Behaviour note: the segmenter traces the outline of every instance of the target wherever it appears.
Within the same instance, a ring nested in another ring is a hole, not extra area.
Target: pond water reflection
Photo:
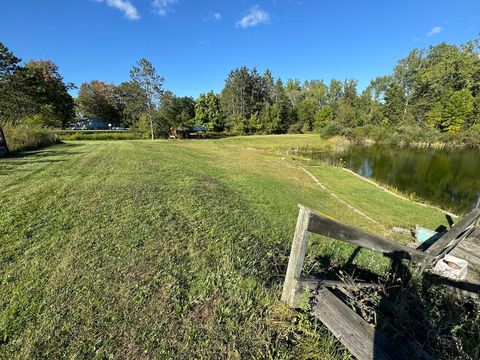
[[[454,149],[444,150],[428,148],[414,148],[379,145],[364,146],[360,145],[355,145],[340,153],[335,152],[308,154],[309,157],[321,160],[331,164],[341,164],[361,175],[391,185],[404,192],[412,193],[434,204],[459,212],[464,212],[470,210],[480,195],[480,151],[468,149]]]

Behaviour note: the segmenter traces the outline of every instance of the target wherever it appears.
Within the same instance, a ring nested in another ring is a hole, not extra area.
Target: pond
[[[480,150],[464,149],[441,149],[400,147],[374,144],[369,146],[354,145],[341,152],[317,153],[307,155],[311,158],[325,161],[330,164],[341,165],[350,169],[363,176],[394,187],[403,192],[413,194],[443,208],[461,213],[470,210],[474,205],[480,195]]]

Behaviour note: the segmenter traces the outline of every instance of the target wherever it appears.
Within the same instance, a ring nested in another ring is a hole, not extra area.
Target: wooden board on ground
[[[466,281],[473,284],[480,285],[480,228],[477,228],[466,238],[459,243],[450,253],[452,255],[465,260],[468,261],[468,265]]]
[[[326,326],[345,347],[358,359],[376,359],[380,360],[387,359],[406,359],[386,338],[351,309],[330,291],[326,287],[321,287],[315,297],[316,303],[312,309],[312,314],[325,324]]]

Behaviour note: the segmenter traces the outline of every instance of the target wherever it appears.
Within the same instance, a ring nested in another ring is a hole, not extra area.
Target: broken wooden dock
[[[382,334],[364,320],[330,290],[349,285],[341,282],[321,279],[306,279],[301,277],[307,246],[309,232],[382,253],[395,260],[402,259],[410,260],[417,267],[417,275],[422,275],[425,270],[431,269],[448,253],[469,261],[468,277],[465,282],[446,279],[443,283],[459,290],[480,294],[480,230],[478,226],[480,221],[480,210],[477,206],[425,251],[408,247],[339,222],[299,205],[299,212],[282,294],[282,301],[292,307],[298,307],[301,296],[307,288],[315,293],[315,302],[311,313],[324,323],[327,327],[357,359],[397,359],[408,356],[395,346]],[[409,356],[422,359],[432,358],[417,343],[406,341],[406,346],[409,350]],[[368,282],[360,286],[369,286]],[[442,279],[441,275],[436,277]]]

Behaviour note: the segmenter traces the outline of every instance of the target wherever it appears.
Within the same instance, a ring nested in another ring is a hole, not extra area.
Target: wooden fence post
[[[291,249],[288,266],[284,283],[281,300],[293,308],[298,307],[299,303],[299,299],[297,295],[299,282],[305,256],[308,239],[308,227],[310,215],[310,211],[299,204],[299,210],[296,227]]]

